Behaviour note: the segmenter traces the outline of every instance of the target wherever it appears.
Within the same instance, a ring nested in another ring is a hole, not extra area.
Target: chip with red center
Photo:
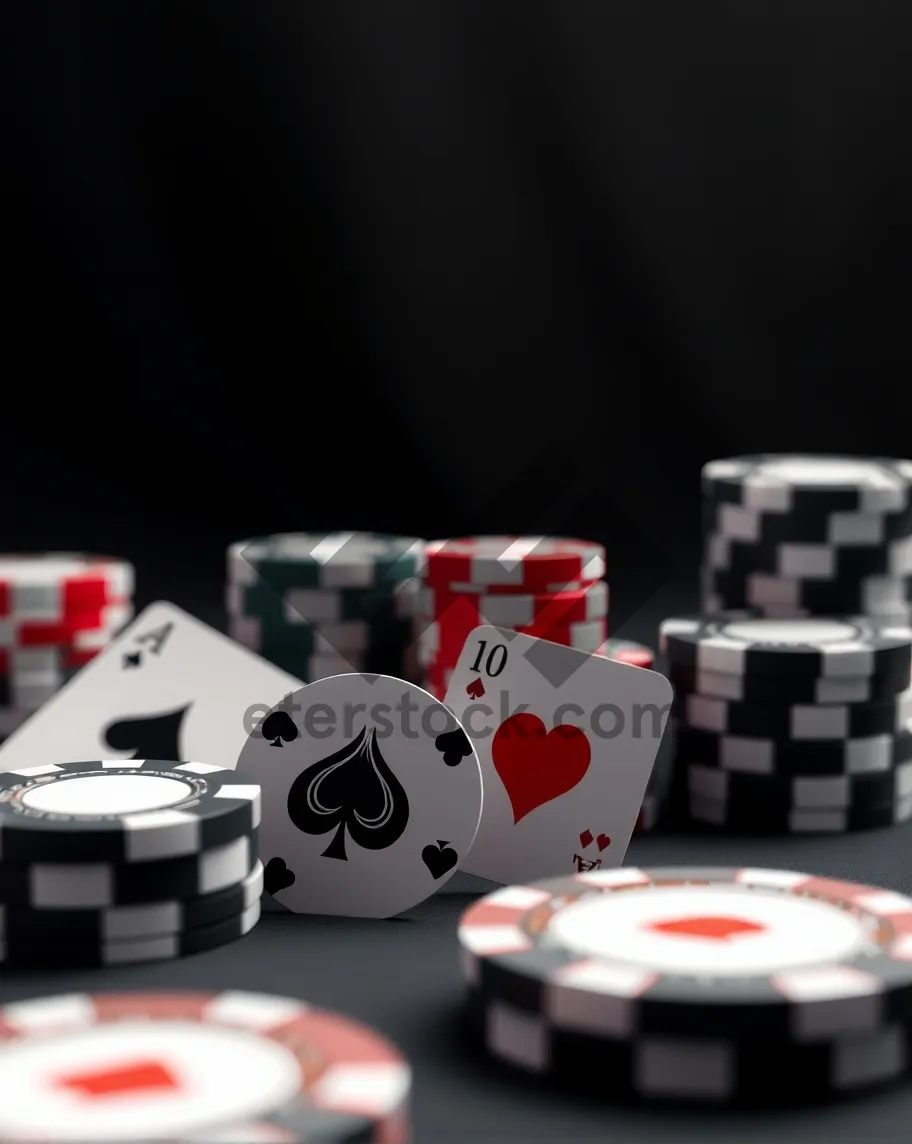
[[[9,1141],[109,1142],[135,1140],[227,1141],[374,1140],[381,1144],[403,1144],[408,1138],[409,1065],[393,1045],[365,1026],[294,999],[247,993],[195,994],[166,992],[145,994],[72,994],[7,1005],[0,1010],[0,1140]]]
[[[788,871],[753,869],[698,868],[634,869],[598,869],[524,886],[505,887],[480,900],[463,915],[459,929],[464,975],[472,991],[527,1012],[554,1029],[595,1033],[607,1039],[626,1040],[637,1036],[754,1037],[805,1044],[870,1032],[892,1021],[912,1018],[912,899],[888,890]]]

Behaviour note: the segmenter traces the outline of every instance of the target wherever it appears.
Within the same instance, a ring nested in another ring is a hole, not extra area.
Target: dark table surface
[[[586,1144],[763,1141],[871,1144],[908,1138],[912,1125],[912,1086],[825,1107],[785,1112],[688,1111],[622,1107],[563,1094],[491,1066],[457,1036],[457,1016],[462,992],[457,953],[456,928],[459,915],[475,895],[459,891],[456,883],[404,917],[380,922],[265,913],[262,921],[242,942],[186,960],[87,972],[0,975],[0,1000],[7,1002],[60,992],[164,989],[249,990],[286,994],[356,1017],[382,1031],[401,1047],[414,1068],[413,1112],[416,1144],[492,1144],[510,1141]],[[887,830],[832,837],[754,839],[658,836],[634,840],[627,855],[627,865],[674,865],[773,866],[860,881],[911,893],[912,824]],[[681,610],[656,600],[652,609],[616,634],[653,643],[657,616]],[[190,608],[210,621],[209,609]]]

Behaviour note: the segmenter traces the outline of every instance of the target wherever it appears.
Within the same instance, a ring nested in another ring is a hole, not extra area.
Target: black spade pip
[[[377,742],[375,729],[364,728],[349,744],[301,772],[290,786],[287,803],[289,818],[298,829],[307,834],[321,835],[335,829],[336,833],[322,856],[347,861],[345,834],[347,830],[353,843],[365,849],[375,851],[386,849],[400,839],[409,821],[409,801],[405,790],[388,765]]]

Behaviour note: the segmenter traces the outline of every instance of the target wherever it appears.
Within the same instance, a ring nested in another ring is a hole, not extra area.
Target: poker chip
[[[868,704],[796,705],[750,704],[692,694],[675,699],[675,711],[685,726],[730,735],[805,741],[828,741],[866,738],[879,735],[894,735],[904,730],[912,715],[912,692],[906,691],[891,700]]]
[[[842,834],[891,828],[912,821],[912,798],[906,798],[883,806],[871,807],[852,806],[844,809],[835,808],[827,810],[794,810],[785,805],[755,807],[745,810],[741,805],[734,807],[721,800],[708,798],[695,792],[689,792],[688,813],[691,822],[724,833],[749,836],[796,834]]]
[[[244,774],[201,763],[176,763],[153,760],[99,760],[61,763],[0,773],[0,858],[4,862],[98,862],[141,863],[193,854],[237,839],[257,829],[260,817],[260,790]]]
[[[199,927],[117,941],[87,942],[74,935],[56,945],[40,939],[29,941],[11,932],[0,938],[0,963],[11,969],[85,969],[182,958],[219,948],[245,937],[260,921],[261,907],[258,899],[242,913]]]
[[[137,994],[69,994],[10,1004],[0,1009],[0,1139],[134,1141],[140,1124],[144,1139],[231,1141],[319,1140],[331,1144],[361,1140],[398,1141],[409,1139],[411,1068],[396,1047],[373,1030],[353,1020],[294,999],[253,993],[154,992]],[[119,1082],[116,1100],[79,1099],[84,1094],[109,1091]]]
[[[783,870],[669,867],[657,869],[612,868],[498,890],[472,905],[461,918],[458,932],[464,977],[470,989],[545,1022],[550,1033],[584,1031],[608,1045],[641,1037],[729,1038],[764,1046],[772,1059],[777,1045],[822,1045],[840,1038],[871,1034],[897,1022],[907,1027],[912,1011],[912,959],[908,958],[912,900],[893,891]]]
[[[904,672],[912,661],[912,629],[864,617],[779,620],[745,617],[730,619],[692,618],[668,619],[660,625],[660,650],[671,662],[698,670],[745,675],[801,676],[806,679],[864,677]]]
[[[495,1060],[575,1090],[639,1098],[651,1104],[658,1100],[714,1105],[769,1106],[816,1103],[838,1096],[864,1092],[905,1077],[910,1054],[908,1030],[899,1023],[868,1033],[807,1045],[777,1045],[772,1053],[769,1046],[725,1038],[685,1038],[673,1035],[638,1036],[626,1041],[609,1041],[591,1032],[582,1020],[574,1028],[561,1026],[518,1007],[473,991],[467,997],[467,1026]]]
[[[96,909],[34,909],[28,906],[0,906],[0,939],[7,938],[10,944],[21,943],[31,946],[40,943],[74,942],[92,948],[111,943],[174,934],[211,925],[243,914],[260,901],[264,887],[264,869],[261,862],[257,862],[251,873],[240,882],[213,893],[191,898],[152,902],[131,906],[119,906]]]
[[[912,614],[912,581],[908,576],[901,578],[863,576],[830,581],[794,577],[790,578],[762,572],[705,568],[703,573],[704,597],[724,601],[723,611],[752,610],[771,617],[798,618],[814,615],[864,615],[907,622]]]
[[[109,557],[63,553],[0,555],[0,615],[6,620],[61,620],[65,616],[104,607],[109,604],[122,602],[132,597],[135,584],[134,568],[129,563]]]
[[[476,627],[484,624],[521,629],[528,626],[551,627],[604,619],[608,613],[608,585],[603,581],[596,581],[586,588],[544,593],[489,594],[464,589],[475,586],[453,584],[446,587],[424,587],[421,596],[421,615],[433,622],[456,606],[471,608]]]
[[[675,727],[677,757],[683,762],[697,761],[727,771],[758,775],[771,775],[800,777],[864,775],[891,771],[912,759],[912,733],[907,726],[895,734],[882,734],[859,738],[812,739],[808,740],[729,735],[685,725]]]
[[[809,775],[751,774],[729,770],[695,761],[684,762],[684,769],[689,792],[748,813],[755,808],[822,811],[851,809],[872,810],[898,804],[912,797],[912,759],[887,771],[875,773],[832,775]]]
[[[547,589],[548,585],[575,582],[587,583],[602,579],[605,574],[605,549],[600,545],[585,541],[550,537],[519,537],[492,536],[434,541],[427,545],[425,579],[430,586],[444,586],[456,582],[480,585],[509,585],[522,590]]]
[[[822,511],[798,513],[766,512],[734,504],[703,499],[704,530],[707,535],[766,546],[795,543],[800,544],[820,544],[837,547],[880,545],[912,537],[912,507],[893,513],[831,512]]]
[[[45,554],[0,556],[0,739],[13,733],[66,683],[72,675],[104,648],[133,615],[134,569],[127,562],[105,557],[76,554]]]
[[[816,455],[752,455],[708,462],[702,469],[702,489],[709,499],[767,512],[847,512],[868,514],[902,512],[912,507],[912,462],[896,459]]]
[[[49,862],[15,863],[5,860],[0,863],[0,903],[13,906],[25,906],[37,910],[77,909],[92,910],[193,898],[216,893],[245,880],[253,871],[258,859],[258,834],[242,836],[229,843],[180,857],[130,863],[104,862]]]
[[[230,547],[228,553],[230,583],[253,584],[261,581],[280,593],[292,588],[373,588],[414,577],[420,572],[424,557],[424,542],[415,538],[360,532],[339,532],[325,534],[303,533],[281,534],[238,542]]]
[[[705,553],[705,564],[712,569],[745,573],[766,572],[770,577],[789,580],[830,583],[841,581],[843,586],[871,579],[876,585],[878,577],[903,583],[903,578],[912,575],[912,536],[886,543],[866,546],[849,546],[788,543],[764,545],[745,542],[716,534],[711,537]]]
[[[419,648],[422,662],[455,665],[469,632],[479,625],[473,624],[467,628],[463,623],[453,621],[447,615],[424,627],[419,638]],[[528,625],[515,629],[523,634],[593,653],[599,652],[607,637],[606,625],[603,619],[552,627]]]
[[[416,654],[426,688],[442,701],[450,678],[471,631],[487,624],[596,654],[603,654],[607,633],[609,586],[600,578],[604,573],[604,548],[591,542],[539,537],[480,537],[430,542],[417,612],[418,636]]]
[[[377,673],[392,672],[409,679],[417,674],[412,651],[418,573],[423,565],[423,542],[413,538],[368,533],[284,534],[232,545],[229,549],[226,600],[229,635],[285,671],[307,682],[353,671]]]
[[[872,676],[815,679],[798,676],[758,676],[699,670],[673,663],[668,666],[668,677],[678,694],[697,693],[706,696],[743,702],[766,704],[835,704],[877,702],[891,699],[912,686],[912,663],[898,673]]]
[[[614,639],[608,639],[601,647],[599,654],[615,661],[646,669],[652,669],[654,665],[654,654],[652,649],[633,641]]]
[[[702,606],[705,613],[719,614],[744,609],[761,616],[782,618],[865,615],[904,624],[912,622],[912,512],[907,481],[912,462],[867,458],[771,456],[712,462],[703,470],[703,527]]]

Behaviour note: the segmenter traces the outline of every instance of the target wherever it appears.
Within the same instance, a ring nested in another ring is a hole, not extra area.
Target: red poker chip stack
[[[426,689],[441,701],[467,637],[474,628],[487,623],[597,654],[602,654],[606,640],[609,594],[605,576],[605,549],[600,545],[584,540],[543,537],[503,537],[497,536],[437,541],[429,543],[419,613],[419,653]]]
[[[0,555],[0,739],[9,735],[63,686],[76,672],[104,648],[133,614],[134,568],[127,562],[99,556],[53,553],[36,555]]]

